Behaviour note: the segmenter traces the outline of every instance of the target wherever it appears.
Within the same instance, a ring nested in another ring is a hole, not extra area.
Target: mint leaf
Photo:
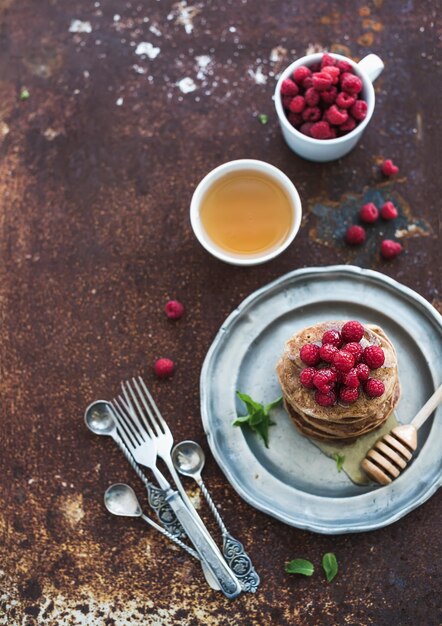
[[[264,125],[267,124],[269,117],[268,119],[268,115],[264,114],[260,114],[259,113],[258,118],[260,122],[260,123]]]
[[[239,391],[235,392],[239,398],[243,401],[249,411],[250,412],[259,410],[263,408],[262,405],[254,401],[249,395],[242,393]]]
[[[241,416],[237,416],[237,417],[232,423],[233,426],[239,426],[243,424],[248,422],[251,416],[248,414],[249,415]]]
[[[340,473],[342,470],[345,459],[345,456],[338,453],[334,453],[331,457],[335,460],[338,472]]]
[[[324,553],[322,560],[322,565],[327,578],[327,581],[330,582],[334,579],[338,572],[338,565],[336,557],[333,553]]]
[[[278,405],[282,401],[281,397],[270,403],[265,406],[255,401],[248,395],[237,391],[236,393],[238,397],[243,401],[247,408],[248,414],[244,416],[238,416],[231,424],[235,426],[241,426],[246,425],[250,427],[252,431],[259,435],[268,449],[269,445],[269,427],[276,424],[270,419],[269,411]]]
[[[26,87],[22,87],[20,92],[19,99],[23,101],[29,99],[30,95],[30,93]]]
[[[281,404],[283,398],[282,396],[265,406],[265,412],[267,413],[274,408]]]
[[[301,574],[305,576],[311,576],[314,572],[314,568],[313,564],[309,561],[305,559],[294,559],[285,565],[285,572],[293,574]]]

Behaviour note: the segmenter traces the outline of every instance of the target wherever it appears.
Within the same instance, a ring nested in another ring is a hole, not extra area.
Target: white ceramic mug
[[[222,164],[211,171],[200,182],[195,190],[191,200],[190,213],[191,224],[196,237],[204,248],[215,257],[221,260],[234,265],[247,266],[261,264],[276,257],[288,247],[295,237],[301,224],[302,212],[301,200],[296,188],[289,178],[278,168],[268,163],[252,159],[241,159]],[[292,222],[290,230],[282,243],[276,248],[265,251],[261,254],[237,254],[225,250],[216,245],[207,234],[200,217],[200,209],[203,198],[214,183],[220,178],[230,173],[239,171],[254,171],[269,176],[284,190],[290,202],[292,211]]]
[[[282,104],[280,92],[282,83],[285,79],[290,78],[297,67],[304,65],[308,67],[320,61],[324,53],[317,53],[302,57],[294,62],[283,71],[277,83],[274,96],[274,101],[279,121],[284,138],[289,147],[298,155],[311,161],[322,162],[335,160],[343,156],[352,150],[360,139],[372,116],[375,104],[375,96],[373,83],[383,70],[384,65],[380,57],[374,54],[370,54],[357,63],[347,57],[337,54],[331,54],[335,59],[346,61],[352,65],[355,73],[363,81],[362,97],[366,102],[368,107],[366,117],[350,133],[334,139],[321,140],[306,136],[294,128],[288,120]]]

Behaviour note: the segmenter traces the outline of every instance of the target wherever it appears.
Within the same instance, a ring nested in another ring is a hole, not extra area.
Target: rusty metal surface
[[[203,625],[435,625],[440,623],[440,493],[393,526],[368,534],[326,537],[287,527],[246,506],[228,485],[208,452],[199,417],[199,372],[213,336],[229,312],[254,289],[296,267],[352,262],[384,272],[414,288],[441,310],[439,217],[441,192],[439,115],[436,99],[441,87],[435,2],[246,2],[121,2],[0,0],[0,294],[1,298],[0,625]],[[209,456],[205,476],[229,527],[243,540],[264,580],[259,591],[230,603],[207,588],[196,564],[135,521],[110,518],[102,506],[102,493],[111,482],[129,481],[144,495],[112,442],[95,438],[83,427],[82,415],[87,403],[99,397],[112,398],[121,379],[135,373],[143,373],[177,437],[200,440]],[[187,211],[194,186],[211,167],[241,156],[267,160],[281,168],[297,184],[305,209],[302,229],[294,243],[279,259],[249,270],[227,266],[208,256],[192,236]],[[271,99],[276,74],[288,62],[314,48],[336,50],[360,59],[370,50],[383,56],[387,68],[376,83],[377,109],[361,144],[341,162],[313,165],[294,156],[282,141]],[[400,229],[407,252],[389,264],[378,258],[379,233],[371,228],[368,246],[351,251],[341,243],[346,223],[363,199],[394,198],[401,210]],[[310,558],[318,571],[311,579],[284,574],[284,562],[296,557]],[[167,355],[178,363],[174,379],[160,383],[153,378],[152,362]],[[331,585],[321,574],[321,555],[330,550],[337,555],[341,572]],[[185,302],[187,314],[177,323],[167,321],[162,309],[170,297]],[[397,180],[383,181],[377,171],[382,158],[393,158],[402,168]],[[266,126],[257,121],[261,112],[270,115]],[[24,86],[31,97],[19,99]],[[137,55],[141,42],[148,55]]]

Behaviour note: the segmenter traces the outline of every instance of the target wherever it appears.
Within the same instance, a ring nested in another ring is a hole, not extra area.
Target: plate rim
[[[262,502],[254,500],[237,480],[228,467],[225,466],[220,452],[210,429],[205,409],[207,398],[205,382],[213,353],[217,350],[220,340],[224,335],[226,329],[252,301],[259,299],[261,295],[290,280],[312,274],[345,274],[353,277],[361,275],[386,285],[394,291],[398,291],[414,303],[421,306],[434,325],[442,331],[442,317],[434,307],[422,296],[417,292],[389,276],[378,271],[351,265],[339,264],[326,266],[298,268],[279,277],[257,289],[243,299],[240,303],[226,318],[214,337],[205,357],[200,376],[200,398],[201,418],[205,434],[212,453],[218,465],[235,491],[252,507],[273,517],[293,527],[323,534],[341,534],[372,531],[386,526],[397,521],[422,504],[433,495],[442,484],[442,475],[436,476],[428,485],[427,489],[407,505],[395,510],[383,520],[367,524],[361,519],[351,524],[335,526],[326,524],[288,520],[279,511],[271,509]],[[357,498],[366,494],[351,496]]]

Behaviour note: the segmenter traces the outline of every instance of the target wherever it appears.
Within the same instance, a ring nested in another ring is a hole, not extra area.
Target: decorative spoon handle
[[[260,578],[253,566],[251,559],[245,551],[244,547],[241,542],[232,536],[228,531],[209,492],[200,476],[196,480],[222,533],[223,539],[223,554],[228,564],[241,584],[243,591],[255,593],[260,583]]]

